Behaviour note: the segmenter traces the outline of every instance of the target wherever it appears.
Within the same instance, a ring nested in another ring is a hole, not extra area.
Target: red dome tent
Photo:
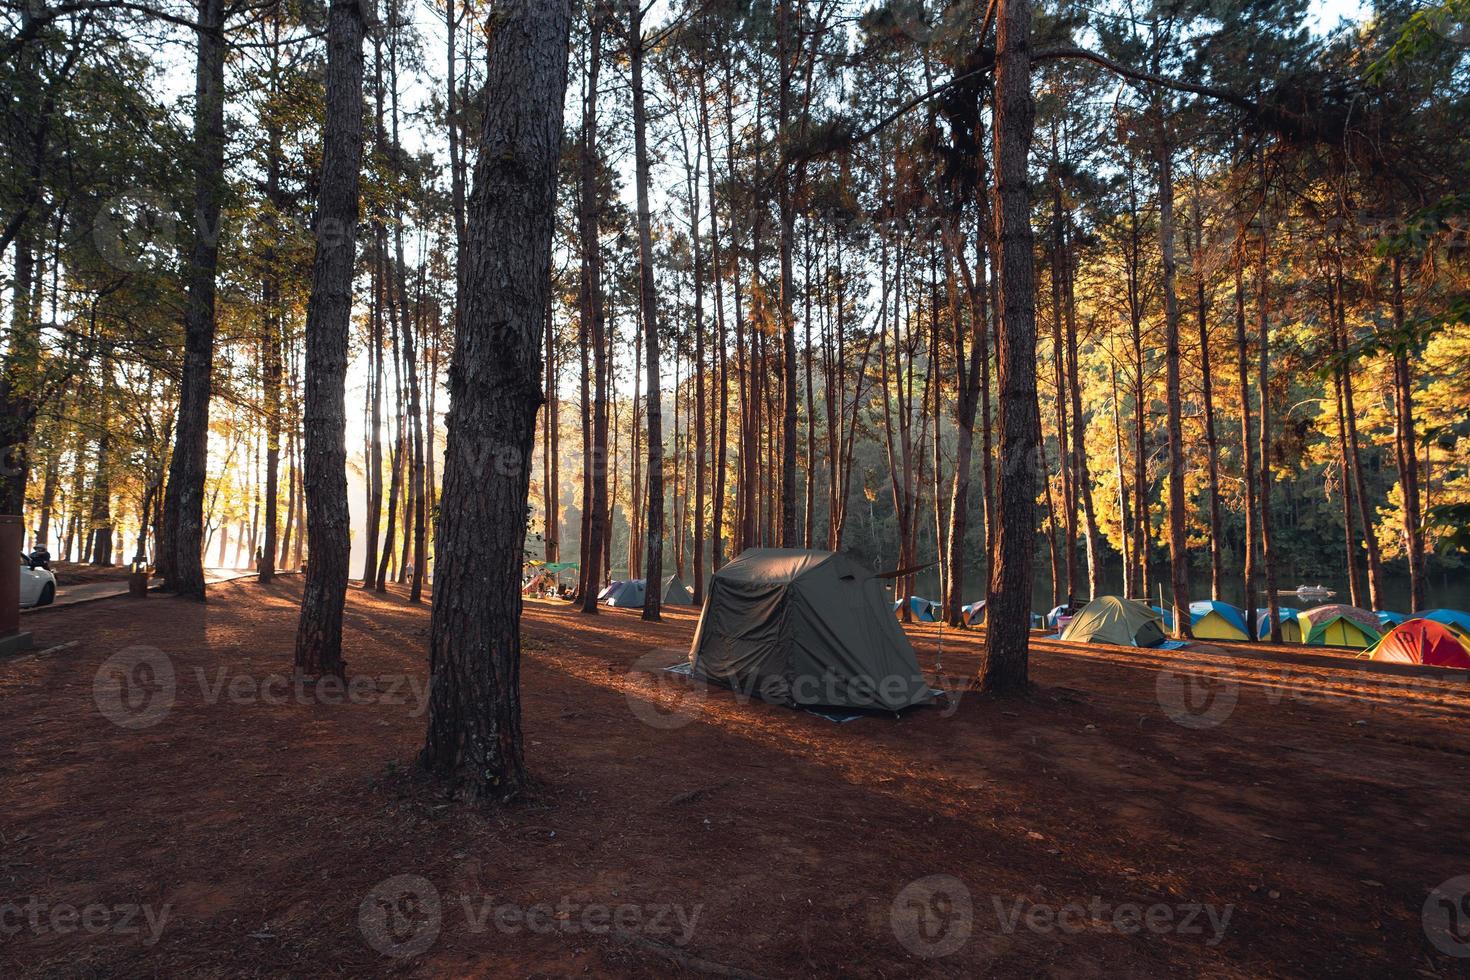
[[[1452,628],[1432,620],[1412,619],[1399,625],[1381,639],[1371,651],[1371,660],[1470,669],[1470,645]]]

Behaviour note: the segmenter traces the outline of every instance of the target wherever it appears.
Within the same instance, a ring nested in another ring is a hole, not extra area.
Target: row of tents
[[[646,579],[641,579],[611,582],[601,590],[598,596],[599,603],[613,607],[633,607],[640,608],[644,605],[646,596]],[[661,605],[693,605],[693,590],[686,586],[679,575],[673,574],[662,578],[661,593]]]
[[[1414,663],[1470,669],[1470,614],[1442,608],[1402,619],[1394,626],[1378,614],[1336,603],[1305,610],[1281,609],[1283,642],[1362,649],[1366,658],[1383,661]],[[1089,603],[1068,622],[1059,637],[1064,641],[1158,648],[1166,642],[1172,625],[1166,612],[1141,602],[1107,595]],[[1249,633],[1244,612],[1228,603],[1201,600],[1191,604],[1192,632],[1197,639],[1245,641]],[[1261,636],[1270,637],[1270,622],[1262,623]]]
[[[883,582],[866,568],[837,553],[813,550],[748,548],[713,574],[689,655],[688,674],[771,702],[792,707],[818,707],[896,711],[931,701],[936,694],[919,668],[913,647],[894,614],[893,602]],[[1413,617],[1374,641],[1374,659],[1470,667],[1470,616],[1446,610],[1445,620]],[[1085,605],[1067,625],[1062,639],[1134,646],[1162,646],[1167,642],[1162,615],[1146,604],[1116,597],[1102,597]],[[1321,607],[1297,615],[1306,636],[1333,637],[1332,624],[1343,618],[1365,632],[1370,627],[1359,617],[1328,613]],[[1242,626],[1245,618],[1233,607],[1200,609],[1204,631]],[[643,581],[611,585],[602,595],[603,602],[641,604]],[[691,598],[676,575],[663,581],[667,603]],[[1213,613],[1226,626],[1207,621]],[[973,611],[983,618],[983,602]],[[923,611],[938,614],[931,602]]]
[[[911,595],[907,600],[910,608],[912,621],[926,623],[939,621],[944,619],[943,607],[939,602]],[[986,599],[973,602],[961,605],[960,610],[965,626],[984,626]],[[1032,626],[1039,629],[1043,624],[1041,615],[1032,613]],[[903,600],[893,602],[894,613],[901,619]]]

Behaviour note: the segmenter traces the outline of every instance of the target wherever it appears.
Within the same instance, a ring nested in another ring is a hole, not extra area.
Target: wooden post
[[[32,643],[31,634],[20,630],[19,579],[19,558],[24,548],[24,530],[21,517],[17,515],[0,515],[0,547],[11,556],[7,561],[0,561],[0,654],[12,653],[31,648]]]

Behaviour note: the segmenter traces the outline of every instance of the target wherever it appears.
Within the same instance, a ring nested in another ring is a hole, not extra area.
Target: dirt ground
[[[1170,653],[1036,643],[1030,698],[997,700],[961,693],[978,653],[977,635],[912,627],[920,662],[958,702],[845,723],[741,699],[653,669],[684,658],[697,613],[675,608],[656,626],[623,609],[586,619],[554,600],[526,603],[523,722],[534,793],[512,807],[481,812],[450,801],[412,770],[422,736],[427,608],[352,590],[346,620],[349,692],[289,688],[299,577],[266,588],[248,580],[215,586],[206,607],[167,598],[116,600],[42,614],[28,623],[42,652],[0,661],[0,974],[9,976],[322,975],[1143,976],[1463,975],[1468,963],[1435,946],[1431,889],[1470,870],[1470,680],[1387,677],[1206,646]]]

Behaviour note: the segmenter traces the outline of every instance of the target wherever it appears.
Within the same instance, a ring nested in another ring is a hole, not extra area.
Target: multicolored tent
[[[1191,631],[1196,638],[1247,641],[1249,636],[1242,610],[1228,603],[1212,600],[1201,600],[1190,603]]]
[[[910,596],[907,600],[911,609],[913,620],[919,622],[935,622],[940,612],[940,606],[933,601],[916,596]],[[902,601],[895,601],[893,607],[895,614],[901,614]]]
[[[1061,635],[1061,640],[1074,642],[1113,644],[1123,646],[1152,647],[1164,643],[1166,639],[1160,615],[1144,603],[1115,596],[1104,596],[1093,600],[1075,615]]]
[[[1303,641],[1301,629],[1301,625],[1298,620],[1299,612],[1295,608],[1278,607],[1281,620],[1281,638],[1283,643],[1299,643]],[[1272,625],[1269,610],[1259,607],[1256,611],[1257,633],[1259,640],[1271,640]]]
[[[1297,616],[1301,631],[1302,642],[1309,645],[1321,645],[1358,648],[1366,648],[1376,642],[1381,636],[1381,628],[1376,616],[1372,613],[1353,606],[1341,604],[1330,604],[1299,612]]]
[[[1378,641],[1368,652],[1373,661],[1417,664],[1465,669],[1470,669],[1470,638],[1449,626],[1434,620],[1415,618],[1407,621],[1395,627]]]

